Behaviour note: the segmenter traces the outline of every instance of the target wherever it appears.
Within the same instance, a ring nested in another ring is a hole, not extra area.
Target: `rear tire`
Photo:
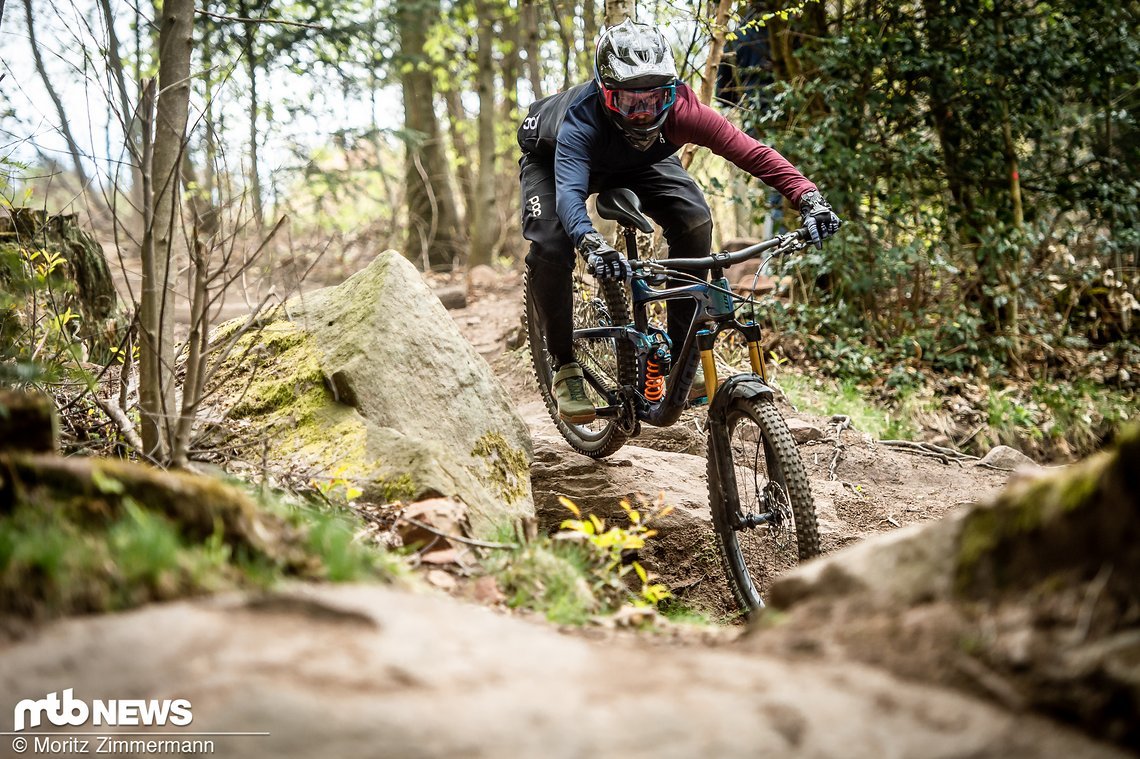
[[[795,441],[775,406],[770,400],[736,398],[729,405],[726,418],[730,460],[718,464],[714,449],[714,434],[709,436],[708,471],[711,512],[716,540],[732,591],[741,609],[749,613],[765,606],[762,599],[766,596],[776,575],[820,553],[817,519],[807,478]],[[723,494],[735,489],[742,517],[768,512],[776,515],[769,523],[755,527],[735,527]]]
[[[552,388],[553,377],[556,371],[541,332],[529,275],[524,288],[528,343],[537,384],[551,418],[566,441],[578,452],[594,458],[602,458],[620,449],[629,436],[614,417],[600,418],[585,424],[571,424],[560,418]],[[573,329],[603,326],[624,326],[631,323],[626,289],[622,281],[608,280],[597,282],[587,273],[585,265],[580,260],[573,274]],[[635,348],[629,340],[575,340],[573,347],[576,359],[586,373],[598,381],[609,391],[615,392],[623,385],[637,385],[637,362]],[[609,405],[609,401],[593,387],[588,379],[587,392],[595,406]]]

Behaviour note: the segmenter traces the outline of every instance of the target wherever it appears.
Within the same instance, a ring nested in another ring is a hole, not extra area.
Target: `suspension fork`
[[[709,403],[713,401],[718,382],[715,361],[713,355],[713,350],[715,343],[715,334],[707,329],[702,329],[697,334],[697,343],[700,354],[707,398]]]
[[[761,342],[761,331],[759,325],[752,321],[739,327],[747,342],[751,368],[753,373],[761,377],[766,384],[768,380]]]

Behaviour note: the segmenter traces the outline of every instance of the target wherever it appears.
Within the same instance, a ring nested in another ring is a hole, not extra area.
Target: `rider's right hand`
[[[591,232],[584,235],[578,246],[578,251],[586,260],[590,270],[598,280],[616,279],[628,280],[632,275],[632,270],[627,259],[615,249],[597,232]]]

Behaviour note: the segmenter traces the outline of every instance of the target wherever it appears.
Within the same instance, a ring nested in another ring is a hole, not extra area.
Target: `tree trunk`
[[[468,114],[463,104],[460,91],[455,87],[449,87],[443,92],[448,118],[448,129],[453,149],[458,159],[456,163],[456,172],[463,198],[468,231],[473,236],[472,228],[476,205],[476,170],[474,164],[474,151],[469,141],[466,131],[468,127]]]
[[[561,45],[563,69],[563,90],[570,88],[573,84],[573,71],[575,64],[573,50],[573,18],[567,19],[563,14],[560,0],[550,0],[550,9],[556,25]]]
[[[100,0],[100,7],[107,29],[107,55],[110,72],[113,77],[119,99],[118,105],[121,113],[128,151],[131,157],[131,188],[130,197],[134,200],[136,213],[141,211],[141,126],[136,111],[136,106],[132,104],[127,91],[125,74],[119,48],[119,42],[115,30],[114,17],[109,0]],[[114,218],[119,219],[120,214],[116,213]]]
[[[31,0],[24,0],[28,32],[35,67],[54,106],[59,120],[61,133],[64,137],[73,160],[75,169],[80,185],[80,189],[85,195],[88,191],[89,179],[82,162],[82,153],[71,131],[69,121],[62,102],[47,74],[35,35],[34,19]]]
[[[522,46],[525,51],[528,75],[533,95],[535,100],[542,99],[543,93],[541,63],[539,56],[539,37],[538,10],[533,0],[521,0],[520,12],[522,31]]]
[[[597,6],[594,0],[582,0],[581,11],[583,25],[582,70],[587,77],[592,76],[594,61],[594,55],[598,33],[598,19]]]
[[[428,30],[423,20],[441,17],[440,0],[421,0],[417,2],[402,2],[397,5],[396,18],[404,67],[401,74],[407,138],[406,177],[406,206],[408,210],[408,233],[405,254],[413,261],[425,267],[452,268],[462,255],[465,245],[450,175],[450,170],[434,108],[435,95],[432,72],[428,66],[424,50]]]
[[[502,78],[504,85],[502,104],[502,113],[505,123],[514,123],[519,100],[518,95],[518,84],[522,69],[521,51],[523,40],[523,33],[517,3],[503,2],[502,7],[502,32],[506,47],[503,55]]]
[[[176,411],[175,401],[173,320],[176,294],[170,277],[177,271],[179,243],[182,239],[179,168],[185,144],[190,88],[189,84],[194,0],[164,0],[159,35],[159,75],[152,164],[153,208],[150,231],[153,242],[151,266],[144,263],[143,300],[140,313],[141,329],[140,351],[148,355],[140,360],[140,399],[144,454],[162,461],[167,457],[172,434],[170,422]]]
[[[705,63],[702,81],[698,95],[700,101],[706,105],[710,104],[714,93],[717,71],[723,56],[729,16],[733,5],[732,0],[719,0],[717,4],[708,57]],[[683,168],[688,169],[693,159],[696,149],[695,145],[690,144],[685,147],[680,160]]]
[[[604,20],[607,27],[613,26],[619,24],[627,18],[636,19],[636,0],[605,0],[605,9]]]
[[[495,199],[495,70],[493,58],[493,30],[490,7],[487,0],[475,0],[476,17],[480,19],[477,43],[477,82],[480,104],[478,123],[478,145],[479,161],[475,205],[471,210],[472,245],[469,260],[470,265],[489,264],[493,261],[495,243],[498,236],[498,218]]]
[[[264,213],[259,171],[258,143],[259,139],[258,119],[260,107],[258,89],[256,45],[255,36],[257,23],[243,23],[242,53],[245,60],[249,79],[249,190],[251,197],[251,207],[256,229],[261,230],[264,224]],[[239,11],[242,18],[250,18],[250,8],[244,0],[239,5]]]
[[[1013,135],[1008,100],[1005,89],[1006,81],[1004,74],[997,77],[1000,100],[1003,146],[1012,211],[1013,226],[1019,233],[1023,228],[1023,210],[1019,174],[1019,167]],[[1019,310],[1020,288],[1020,246],[1013,246],[1012,261],[1000,267],[1002,277],[1008,288],[1008,301],[1002,311],[1002,317],[1011,338],[1010,357],[1014,364],[1020,366],[1022,349],[1021,343]],[[1001,2],[995,2],[996,29],[998,40],[1004,44],[1005,39]]]

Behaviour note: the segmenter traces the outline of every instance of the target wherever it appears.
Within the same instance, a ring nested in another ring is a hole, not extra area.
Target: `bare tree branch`
[[[278,19],[262,19],[230,16],[213,13],[202,9],[197,9],[196,13],[219,20],[229,21],[248,24],[268,24],[312,29],[322,31],[327,31],[326,27],[316,24]]]

